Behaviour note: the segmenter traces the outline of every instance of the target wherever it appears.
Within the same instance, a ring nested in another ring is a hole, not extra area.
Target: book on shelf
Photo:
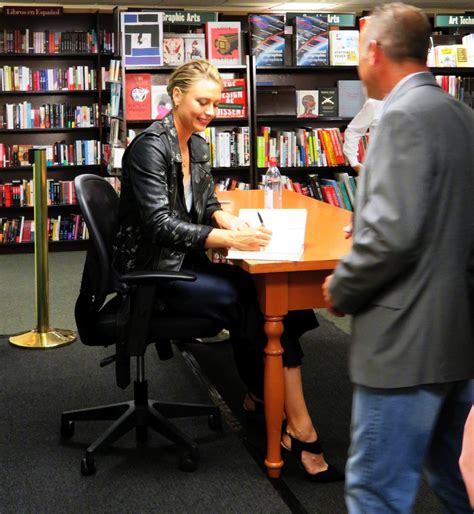
[[[454,45],[439,45],[434,47],[434,65],[438,67],[444,67],[448,68],[455,67],[466,67],[470,66],[470,60],[468,50],[464,45],[452,44]]]
[[[110,95],[109,112],[110,116],[118,116],[120,111],[121,102],[120,101],[121,97],[122,83],[120,82],[114,82],[110,84]]]
[[[184,39],[177,34],[165,34],[163,40],[163,61],[164,65],[169,66],[178,66],[185,63],[185,58]]]
[[[246,79],[242,78],[235,78],[233,79],[223,79],[224,86],[217,114],[217,118],[247,118],[247,100]]]
[[[296,91],[294,86],[278,85],[274,86],[257,86],[256,91],[256,101],[257,115],[268,116],[296,116]]]
[[[122,12],[121,17],[122,45],[122,53],[123,65],[125,69],[158,67],[163,65],[163,12]]]
[[[338,116],[345,118],[352,118],[356,116],[362,107],[365,101],[365,96],[361,80],[338,80],[337,84],[338,100]]]
[[[172,108],[172,102],[170,97],[167,91],[167,85],[151,85],[151,119],[161,120],[169,113]]]
[[[250,226],[257,227],[261,226],[260,217],[263,219],[264,226],[272,231],[272,237],[267,247],[260,251],[240,251],[231,248],[228,252],[227,259],[242,259],[272,261],[299,261],[304,251],[304,247],[307,213],[306,209],[240,209],[238,217],[242,220],[246,221]]]
[[[462,38],[462,42],[463,46],[467,49],[468,61],[470,67],[474,67],[474,33],[469,34],[465,35]]]
[[[118,59],[111,59],[108,73],[108,77],[109,81],[114,82],[115,82],[119,81],[121,77],[120,73],[121,65],[121,61]]]
[[[184,41],[185,62],[188,62],[194,60],[206,59],[206,49],[205,34],[197,34],[191,33],[189,34],[182,34]]]
[[[318,102],[319,94],[318,90],[297,90],[296,95],[297,117],[300,118],[314,118],[318,117]]]
[[[320,87],[319,90],[319,103],[318,110],[319,116],[324,117],[338,117],[338,96],[336,87]]]
[[[319,14],[308,16],[298,16],[294,17],[295,57],[296,66],[323,66],[329,64],[328,31],[328,23],[326,14]]]
[[[330,30],[329,35],[330,65],[335,66],[357,66],[359,62],[359,30]]]
[[[242,181],[240,181],[235,178],[227,177],[224,178],[216,179],[214,183],[214,190],[216,193],[220,191],[230,191],[238,189],[239,190],[250,190],[250,184]]]
[[[125,99],[126,115],[126,120],[146,120],[150,119],[151,113],[151,75],[147,73],[126,73],[126,95]]]
[[[241,35],[241,22],[225,22],[206,22],[205,26],[207,46],[207,58],[213,64],[220,67],[231,66],[237,66],[242,64]]]
[[[285,26],[285,16],[281,15],[261,15],[251,14],[249,17],[250,40],[251,52],[255,57],[256,66],[284,66],[285,44],[284,32]]]

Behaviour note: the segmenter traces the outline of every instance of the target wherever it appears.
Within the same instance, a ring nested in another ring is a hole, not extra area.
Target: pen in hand
[[[262,217],[259,211],[257,211],[257,215],[259,220],[262,227],[265,227],[265,225]]]

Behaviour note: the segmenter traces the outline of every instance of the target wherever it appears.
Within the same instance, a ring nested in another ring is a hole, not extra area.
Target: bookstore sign
[[[327,17],[327,21],[328,25],[332,26],[347,27],[355,27],[355,14],[351,13],[306,13],[306,14],[295,12],[290,12],[286,14],[287,23],[293,19],[298,16],[322,16]]]
[[[435,15],[435,27],[470,27],[474,26],[474,15],[452,14],[446,15]]]
[[[3,6],[3,15],[10,16],[61,16],[63,13],[63,7],[49,7],[19,6],[21,7],[13,6]]]
[[[163,24],[180,25],[201,25],[207,22],[212,22],[217,21],[217,13],[211,12],[203,12],[181,11],[163,11]]]

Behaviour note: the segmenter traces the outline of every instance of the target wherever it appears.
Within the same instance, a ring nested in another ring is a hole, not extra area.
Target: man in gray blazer
[[[350,357],[350,372],[354,387],[350,453],[346,473],[346,501],[350,514],[406,513],[412,510],[423,466],[427,471],[430,484],[448,512],[462,513],[471,511],[458,466],[463,428],[472,400],[470,389],[474,375],[474,115],[472,110],[441,90],[425,66],[431,28],[424,14],[413,7],[398,3],[385,5],[375,10],[361,34],[359,74],[372,98],[386,99],[375,139],[371,143],[359,184],[351,252],[341,260],[333,275],[326,280],[323,292],[332,312],[353,314],[353,340]]]

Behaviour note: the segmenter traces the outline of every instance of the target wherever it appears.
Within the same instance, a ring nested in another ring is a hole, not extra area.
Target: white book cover
[[[167,91],[167,85],[152,85],[151,90],[151,111],[152,113],[151,118],[160,120],[169,113],[172,107],[172,102],[170,97]]]
[[[297,118],[313,118],[318,117],[318,98],[319,98],[317,90],[296,90],[297,102]]]
[[[355,30],[331,30],[329,33],[330,57],[330,65],[335,66],[357,66],[359,62],[359,53],[358,49],[359,43],[359,31]]]
[[[183,34],[185,54],[185,63],[193,60],[206,59],[206,53],[205,34]]]
[[[184,42],[183,38],[173,34],[168,34],[163,39],[163,61],[166,66],[178,66],[184,64],[185,60],[184,55]]]
[[[264,250],[260,251],[242,251],[230,249],[227,256],[228,259],[242,259],[272,261],[299,261],[304,251],[304,245],[307,213],[306,209],[240,209],[239,214],[239,218],[245,221],[254,227],[261,226],[259,215],[263,221],[264,226],[272,231],[272,237],[270,242]]]

